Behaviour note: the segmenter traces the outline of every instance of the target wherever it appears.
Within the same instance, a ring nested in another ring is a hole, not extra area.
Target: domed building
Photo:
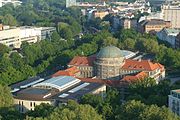
[[[94,62],[95,68],[96,77],[102,79],[106,79],[119,80],[120,78],[120,69],[123,65],[125,61],[124,56],[122,54],[120,49],[114,46],[108,46],[106,47],[101,49],[99,53],[97,54],[96,59]]]
[[[57,77],[59,75],[67,75],[74,76],[80,78],[92,78],[103,79],[104,81],[109,80],[112,82],[116,82],[124,80],[129,82],[146,77],[150,77],[155,79],[156,81],[157,79],[157,83],[165,77],[165,70],[164,66],[159,63],[154,63],[148,60],[143,60],[139,59],[139,60],[130,59],[134,56],[131,56],[131,52],[129,51],[124,52],[124,50],[120,50],[120,49],[114,46],[109,46],[102,48],[97,54],[87,57],[77,56],[72,59],[68,65],[69,68],[67,70],[57,73]],[[78,69],[72,71],[71,68],[73,68]],[[64,74],[59,74],[62,73]]]

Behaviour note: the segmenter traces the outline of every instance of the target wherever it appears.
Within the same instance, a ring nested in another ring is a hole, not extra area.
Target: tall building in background
[[[169,5],[163,5],[162,7],[162,11],[163,19],[166,21],[171,21],[172,28],[180,28],[180,5],[175,4],[177,5],[173,5],[167,4]]]
[[[76,0],[66,0],[66,9],[67,7],[76,6]]]

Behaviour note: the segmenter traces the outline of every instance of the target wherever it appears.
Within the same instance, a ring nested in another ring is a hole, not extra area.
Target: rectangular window
[[[32,107],[32,102],[30,102],[30,107]]]
[[[36,105],[34,101],[34,103],[34,108]]]
[[[23,100],[22,103],[21,111],[24,112]]]
[[[18,108],[20,112],[21,109],[21,104],[19,100],[19,105]]]

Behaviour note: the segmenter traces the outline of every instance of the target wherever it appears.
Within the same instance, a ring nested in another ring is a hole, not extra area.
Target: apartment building
[[[12,29],[8,29],[2,30],[0,32],[0,43],[8,46],[14,48],[19,48],[21,43],[20,38],[20,28],[10,28]]]
[[[124,29],[136,29],[137,25],[137,20],[135,19],[122,18],[121,20],[120,18],[120,27]]]
[[[178,90],[171,90],[170,95],[168,97],[168,105],[169,109],[170,109],[175,113],[179,115],[180,115],[180,89],[176,89]]]
[[[54,27],[33,27],[29,26],[15,27],[10,28],[12,27],[3,26],[1,23],[0,28],[0,43],[3,44],[7,45],[9,47],[16,48],[20,48],[20,47],[22,43],[22,42],[35,43],[41,40],[43,40],[49,38],[50,38],[51,34],[56,30]]]
[[[180,28],[180,6],[178,5],[173,5],[169,4],[167,5],[163,5],[162,7],[162,11],[163,19],[166,21],[171,21],[172,26],[170,27],[175,28]]]
[[[152,19],[150,20],[145,20],[141,21],[138,25],[138,31],[142,33],[152,33],[161,31],[163,28],[170,28],[171,26],[171,25],[170,21],[166,21],[159,19]]]
[[[174,49],[176,45],[176,36],[180,33],[180,29],[170,28],[164,28],[164,29],[160,31],[157,33],[157,37],[161,40],[166,41],[171,44]]]

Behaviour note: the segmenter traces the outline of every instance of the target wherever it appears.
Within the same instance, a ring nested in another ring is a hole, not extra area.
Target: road
[[[171,83],[171,85],[175,83],[176,81],[180,81],[180,77],[172,77],[174,78],[170,77],[165,77],[168,79],[170,79]]]

